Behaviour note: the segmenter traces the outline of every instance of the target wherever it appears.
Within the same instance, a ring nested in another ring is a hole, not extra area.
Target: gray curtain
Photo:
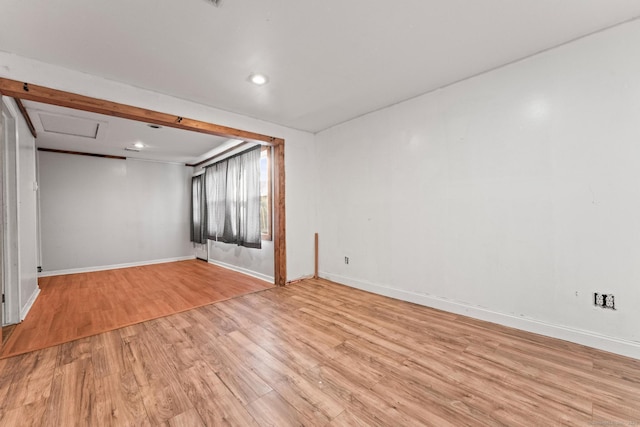
[[[205,176],[207,215],[207,233],[209,239],[254,248],[261,248],[260,211],[260,145],[247,151],[211,166],[206,169]]]
[[[190,237],[192,242],[199,243],[206,243],[205,229],[206,215],[206,209],[204,199],[204,188],[203,175],[192,177],[192,194],[190,230]]]
[[[223,161],[206,168],[205,173],[205,189],[207,225],[207,235],[210,240],[219,240],[224,234],[224,228],[226,212],[225,208],[226,198],[227,166],[227,161]]]

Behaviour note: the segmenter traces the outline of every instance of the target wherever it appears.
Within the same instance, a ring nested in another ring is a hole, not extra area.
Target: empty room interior
[[[24,1],[0,0],[0,160],[2,319],[0,357],[0,426],[123,425],[395,426],[424,425],[640,425],[640,2],[629,0],[527,0],[518,2],[457,0],[318,2],[255,0]]]

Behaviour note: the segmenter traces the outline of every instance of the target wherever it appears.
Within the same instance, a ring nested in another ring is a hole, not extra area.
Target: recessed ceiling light
[[[135,147],[139,149],[141,149],[145,147],[145,145],[141,142],[137,142],[134,144],[134,148]]]
[[[266,84],[269,81],[267,76],[263,74],[256,73],[252,73],[249,77],[248,80],[252,83],[259,86]]]

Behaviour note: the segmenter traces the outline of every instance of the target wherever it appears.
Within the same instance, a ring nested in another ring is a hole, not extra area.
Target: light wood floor
[[[24,321],[16,327],[0,353],[0,357],[8,357],[66,342],[179,312],[273,286],[267,282],[204,262],[196,260],[184,261],[96,272],[39,278],[41,291],[34,305]]]
[[[640,421],[640,361],[358,291],[321,280],[308,280],[294,285],[266,290],[43,350],[0,361],[0,425],[186,425],[304,425],[353,426],[360,425],[399,426],[425,425],[446,426],[479,425],[637,425]]]

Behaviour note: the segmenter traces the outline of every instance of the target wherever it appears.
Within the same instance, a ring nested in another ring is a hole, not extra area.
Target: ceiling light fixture
[[[147,126],[153,129],[160,129],[161,127],[160,125],[154,124],[147,124]]]
[[[263,74],[257,73],[253,73],[249,76],[248,80],[252,83],[256,85],[261,86],[267,83],[268,83],[269,80],[267,76]]]
[[[135,148],[141,149],[145,147],[145,145],[141,142],[136,142],[134,145]]]

